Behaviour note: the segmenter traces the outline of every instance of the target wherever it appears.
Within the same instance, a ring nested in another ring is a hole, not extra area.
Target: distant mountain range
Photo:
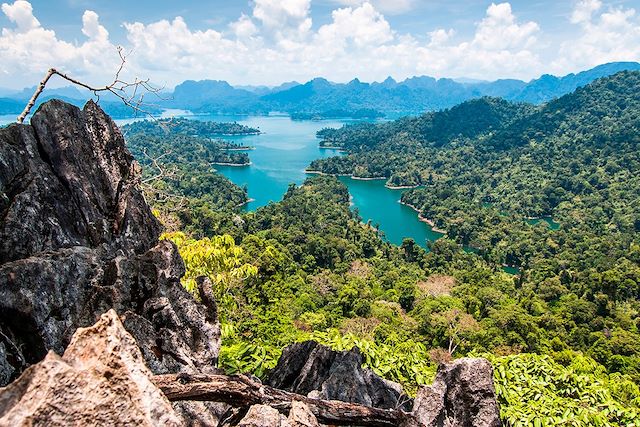
[[[157,102],[158,107],[184,109],[199,113],[244,114],[266,114],[273,111],[286,112],[295,118],[366,117],[378,117],[382,115],[393,117],[449,108],[467,100],[488,96],[499,97],[511,101],[539,104],[559,97],[602,77],[608,76],[624,70],[640,70],[640,62],[615,62],[601,65],[586,71],[561,77],[546,74],[529,82],[512,79],[504,79],[488,82],[465,79],[434,78],[426,76],[414,77],[398,82],[390,77],[381,82],[365,83],[357,79],[347,83],[334,83],[322,78],[317,78],[305,83],[289,82],[273,88],[262,86],[233,86],[225,81],[208,80],[184,82],[175,87],[173,93],[166,93],[166,100]],[[19,92],[0,90],[0,114],[18,114],[33,92],[32,87]],[[81,103],[91,95],[74,87],[46,90],[42,101],[54,97],[60,97],[70,102]],[[118,117],[128,116],[125,106],[118,106],[118,100],[106,98],[103,104],[108,112]]]

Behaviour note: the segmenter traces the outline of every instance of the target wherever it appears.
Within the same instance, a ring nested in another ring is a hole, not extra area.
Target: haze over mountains
[[[161,99],[149,99],[151,112],[159,112],[161,108],[178,108],[200,113],[241,114],[267,114],[273,111],[287,112],[295,118],[353,117],[358,118],[407,115],[448,108],[470,99],[486,96],[499,97],[512,101],[539,104],[566,94],[595,80],[625,70],[640,70],[640,64],[636,62],[615,62],[598,66],[589,70],[560,77],[546,74],[529,82],[512,79],[503,79],[490,82],[469,80],[439,79],[427,76],[413,77],[399,82],[390,77],[381,82],[366,83],[356,79],[346,83],[334,83],[322,78],[316,78],[306,83],[288,82],[276,87],[256,86],[233,86],[225,81],[208,80],[196,81],[188,80],[175,87],[173,93],[166,92]],[[21,91],[0,90],[0,114],[15,114],[20,112],[24,104],[33,92],[33,88],[27,88]],[[80,105],[91,95],[71,87],[46,90],[42,102],[55,96]],[[106,111],[117,117],[125,117],[131,113],[114,97],[104,97],[102,104]]]

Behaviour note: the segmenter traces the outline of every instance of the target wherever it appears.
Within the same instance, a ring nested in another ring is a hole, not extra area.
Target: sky
[[[117,49],[120,45],[127,56],[123,79],[147,78],[159,86],[170,88],[185,80],[225,80],[235,85],[274,85],[293,80],[303,82],[317,76],[344,83],[358,77],[362,81],[381,81],[390,76],[398,80],[417,75],[488,80],[503,78],[534,79],[545,73],[562,75],[587,69],[608,61],[640,61],[640,0],[513,0],[509,2],[432,0],[179,0],[18,0],[2,3],[0,17],[0,88],[20,88],[34,86],[52,66],[95,86],[111,82],[120,62]]]

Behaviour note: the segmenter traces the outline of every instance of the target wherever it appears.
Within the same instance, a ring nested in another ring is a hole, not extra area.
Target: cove
[[[364,222],[370,221],[372,226],[379,226],[386,239],[392,243],[400,245],[403,239],[409,237],[421,246],[426,247],[428,241],[434,241],[443,236],[443,234],[434,232],[429,225],[419,220],[416,211],[409,207],[400,203],[400,200],[403,190],[394,190],[385,187],[385,180],[358,180],[347,177],[339,177],[340,181],[347,186],[352,197],[353,206],[357,209]]]
[[[248,211],[252,211],[271,202],[279,201],[291,183],[300,184],[310,175],[305,173],[306,167],[315,159],[340,155],[338,150],[319,148],[315,132],[326,127],[339,127],[350,121],[344,120],[292,120],[287,115],[253,116],[186,116],[199,120],[224,121],[236,121],[241,124],[260,129],[263,133],[256,135],[237,136],[224,138],[255,149],[248,152],[252,164],[244,167],[214,166],[218,171],[239,186],[246,186],[251,201],[243,208]],[[372,225],[377,225],[389,242],[400,245],[405,237],[413,238],[418,244],[426,248],[428,241],[435,240],[443,235],[432,231],[429,225],[419,220],[416,212],[410,208],[399,203],[403,191],[385,188],[383,180],[366,181],[340,177],[341,181],[348,187],[352,199],[353,209],[357,209],[364,222],[371,221]]]

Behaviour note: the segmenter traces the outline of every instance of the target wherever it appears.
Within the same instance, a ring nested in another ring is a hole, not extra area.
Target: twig
[[[144,93],[138,97],[138,92],[141,87],[146,93],[152,93],[160,98],[159,93],[162,89],[154,87],[148,79],[142,80],[137,78],[132,82],[127,82],[120,79],[120,75],[124,68],[126,63],[126,56],[123,52],[122,47],[118,47],[118,52],[121,62],[112,83],[105,86],[94,87],[68,75],[59,71],[55,68],[50,68],[43,79],[39,84],[31,98],[22,113],[17,118],[17,123],[23,123],[51,78],[56,75],[74,84],[93,92],[99,102],[101,92],[107,92],[111,93],[120,99],[126,105],[136,111],[149,115],[149,113],[141,108],[144,100]],[[133,92],[130,96],[126,90],[133,88]]]

